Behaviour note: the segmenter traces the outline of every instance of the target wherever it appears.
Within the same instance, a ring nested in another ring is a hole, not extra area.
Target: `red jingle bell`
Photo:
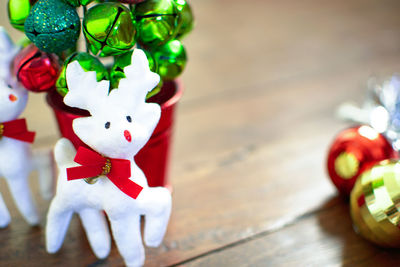
[[[370,168],[379,161],[398,157],[397,153],[383,135],[379,134],[376,130],[368,126],[364,125],[347,129],[339,133],[336,137],[328,152],[327,167],[330,178],[340,193],[348,197],[354,185],[359,176],[366,170]]]
[[[37,47],[31,44],[18,53],[14,60],[13,65],[13,72],[16,77],[21,84],[28,90],[34,92],[44,92],[54,87],[60,70],[60,66],[57,59],[56,55],[40,51]]]

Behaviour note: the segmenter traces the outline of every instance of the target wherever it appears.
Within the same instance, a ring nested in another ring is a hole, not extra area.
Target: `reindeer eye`
[[[126,118],[129,123],[133,122],[132,121],[132,120],[131,116],[127,116]]]
[[[105,128],[108,129],[110,128],[110,122],[106,122],[105,124]]]
[[[8,88],[13,89],[11,85],[9,84],[7,84],[7,86]]]

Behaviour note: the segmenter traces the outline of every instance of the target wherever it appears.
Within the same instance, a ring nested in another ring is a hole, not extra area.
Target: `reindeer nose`
[[[131,142],[132,139],[131,136],[130,132],[127,130],[124,131],[124,136],[127,141],[130,142]]]
[[[9,100],[12,102],[14,102],[18,100],[18,99],[15,95],[11,94],[9,96]]]

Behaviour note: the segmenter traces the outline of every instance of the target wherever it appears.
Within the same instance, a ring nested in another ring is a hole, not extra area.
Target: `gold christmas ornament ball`
[[[357,181],[351,193],[350,201],[351,215],[355,231],[368,240],[378,245],[385,247],[391,247],[400,248],[400,214],[399,210],[400,202],[400,161],[386,160],[377,164],[372,168],[364,172]]]

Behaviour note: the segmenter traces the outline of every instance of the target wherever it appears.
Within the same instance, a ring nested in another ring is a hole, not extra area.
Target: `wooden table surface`
[[[191,0],[197,21],[196,30],[185,40],[190,60],[182,78],[186,88],[177,116],[171,170],[171,181],[174,187],[172,216],[163,244],[157,249],[146,248],[146,266],[396,266],[400,266],[400,253],[395,250],[381,249],[369,243],[354,233],[346,201],[339,198],[325,171],[325,162],[328,146],[337,132],[350,125],[335,118],[335,110],[341,102],[351,100],[360,102],[364,99],[367,79],[372,75],[384,77],[400,70],[400,2],[396,0],[279,1],[255,0]],[[90,249],[78,217],[73,218],[63,246],[57,254],[51,256],[45,252],[44,235],[45,218],[49,203],[39,197],[36,175],[32,175],[31,182],[42,219],[39,227],[30,227],[16,210],[4,181],[0,182],[1,191],[11,212],[12,222],[9,227],[0,230],[0,266],[121,266],[123,262],[114,244],[110,256],[104,261],[98,261]],[[37,130],[37,141],[33,146],[38,149],[53,147],[58,137],[55,122],[51,112],[44,102],[44,95],[32,94],[25,115],[31,128]],[[6,17],[5,0],[1,0],[1,24],[10,29]],[[20,35],[12,31],[15,39]]]

